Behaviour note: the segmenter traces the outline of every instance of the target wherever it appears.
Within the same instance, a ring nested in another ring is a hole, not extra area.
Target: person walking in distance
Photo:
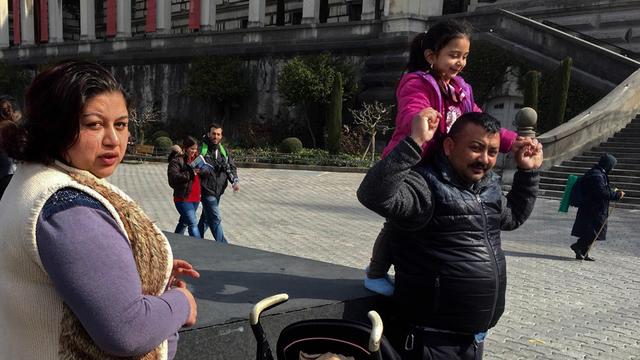
[[[237,169],[230,152],[222,144],[223,130],[220,124],[214,123],[210,125],[208,133],[201,146],[200,153],[208,166],[201,167],[200,175],[201,187],[201,200],[203,207],[203,211],[198,224],[200,235],[203,239],[207,227],[210,228],[216,241],[223,243],[227,243],[221,222],[220,202],[228,183],[232,184],[233,191],[236,192],[240,190],[239,179],[237,175]]]
[[[617,201],[623,198],[625,193],[619,189],[612,190],[610,185],[608,176],[614,167],[617,161],[613,155],[605,153],[600,158],[597,164],[587,171],[580,181],[580,189],[582,198],[582,202],[578,208],[577,214],[572,229],[571,235],[578,237],[577,241],[570,246],[578,260],[595,261],[589,254],[589,251],[596,240],[606,240],[607,228],[607,222],[609,215],[609,205],[611,200]]]

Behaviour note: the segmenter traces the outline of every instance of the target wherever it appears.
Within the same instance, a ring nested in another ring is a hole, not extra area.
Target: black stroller
[[[386,339],[382,336],[383,324],[377,312],[371,310],[368,314],[372,326],[362,323],[353,321],[333,319],[321,319],[300,321],[289,325],[282,330],[277,340],[276,354],[278,360],[325,359],[384,360],[398,359],[397,355]],[[288,294],[279,294],[263,299],[255,305],[250,315],[250,323],[257,342],[256,360],[274,360],[273,356],[264,331],[260,323],[260,316],[262,312],[272,308],[288,300]]]

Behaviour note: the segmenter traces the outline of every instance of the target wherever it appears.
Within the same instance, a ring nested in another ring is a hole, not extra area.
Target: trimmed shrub
[[[163,130],[159,130],[157,131],[156,131],[152,134],[151,138],[154,142],[157,138],[161,137],[165,137],[169,138],[171,137],[169,133],[167,131]]]
[[[168,137],[161,136],[155,139],[154,138],[153,144],[156,150],[156,153],[160,154],[164,154],[168,153],[170,148],[173,144],[172,140]]]
[[[287,138],[282,141],[279,147],[279,152],[284,153],[291,153],[291,154],[300,152],[303,148],[302,142],[297,138],[293,137],[289,137],[291,138]]]
[[[524,81],[524,106],[534,108],[537,112],[538,106],[538,92],[541,73],[534,70],[530,70],[525,74]]]

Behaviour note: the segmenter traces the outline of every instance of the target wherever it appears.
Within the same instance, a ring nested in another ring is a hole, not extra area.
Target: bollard
[[[524,107],[516,113],[515,120],[517,128],[517,132],[519,136],[535,138],[536,134],[535,131],[537,120],[537,112],[532,108],[528,107]]]

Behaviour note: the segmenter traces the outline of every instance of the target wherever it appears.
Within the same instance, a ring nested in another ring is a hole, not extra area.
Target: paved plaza
[[[557,212],[558,200],[538,199],[534,212],[526,224],[514,232],[503,232],[503,247],[507,255],[509,281],[506,312],[496,327],[489,332],[484,359],[640,359],[640,210],[614,209],[609,225],[608,241],[597,243],[592,253],[597,262],[575,261],[569,246],[573,239],[569,235],[575,214],[574,207],[566,214]],[[239,193],[226,192],[221,203],[225,235],[232,244],[303,257],[362,269],[366,266],[374,240],[384,220],[358,203],[354,193],[365,174],[240,168],[241,189]],[[146,163],[142,164],[122,164],[109,180],[134,198],[162,230],[173,231],[178,218],[166,176],[167,163]]]

